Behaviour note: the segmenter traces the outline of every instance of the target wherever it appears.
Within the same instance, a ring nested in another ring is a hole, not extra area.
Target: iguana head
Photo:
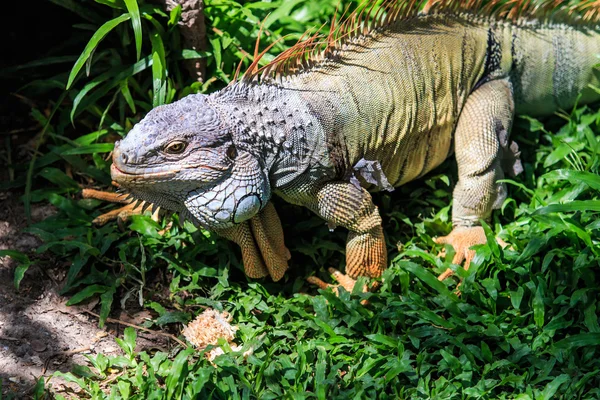
[[[115,144],[111,174],[113,180],[130,192],[134,197],[186,215],[191,214],[198,223],[209,229],[222,229],[244,221],[254,216],[267,202],[270,196],[269,182],[257,157],[237,147],[234,140],[236,127],[212,102],[208,95],[190,95],[177,102],[155,108],[120,141]]]

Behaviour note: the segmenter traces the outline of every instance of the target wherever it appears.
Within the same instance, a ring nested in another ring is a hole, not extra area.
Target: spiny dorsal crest
[[[419,15],[468,13],[482,17],[490,17],[517,23],[522,20],[536,20],[544,22],[561,22],[575,25],[584,24],[594,24],[600,22],[600,0],[475,0],[386,0],[381,3],[376,0],[368,0],[344,18],[345,12],[339,19],[334,16],[328,34],[321,33],[325,25],[321,26],[315,33],[305,32],[295,45],[284,51],[266,65],[259,67],[260,60],[281,38],[259,53],[259,47],[262,30],[262,25],[256,42],[253,61],[241,79],[243,83],[256,83],[268,77],[277,81],[284,77],[300,73],[325,60],[334,60],[342,54],[345,45],[355,40],[367,37],[378,30]],[[239,66],[232,82],[237,81],[240,70]]]

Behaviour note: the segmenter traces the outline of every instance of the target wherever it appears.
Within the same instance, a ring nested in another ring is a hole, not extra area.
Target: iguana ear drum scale
[[[154,109],[115,147],[113,179],[137,198],[177,211],[200,225],[218,232],[240,244],[247,273],[253,277],[268,275],[280,279],[290,257],[283,243],[279,220],[269,201],[274,192],[288,202],[308,207],[331,225],[349,229],[346,255],[348,276],[378,277],[388,265],[380,215],[367,190],[389,190],[426,174],[454,153],[460,175],[453,194],[453,233],[438,241],[454,245],[458,262],[472,257],[471,245],[486,242],[480,222],[489,218],[505,199],[504,174],[519,172],[518,148],[508,140],[515,114],[548,115],[559,109],[600,99],[588,85],[600,86],[594,66],[600,53],[599,9],[597,3],[566,1],[389,1],[378,7],[372,0],[341,22],[333,22],[328,35],[305,35],[304,39],[261,68],[257,43],[254,60],[245,74],[223,90],[209,95],[192,95],[174,103]]]

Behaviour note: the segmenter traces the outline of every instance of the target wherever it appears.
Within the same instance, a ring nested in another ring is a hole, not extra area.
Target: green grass
[[[529,118],[518,118],[512,134],[522,150],[525,173],[507,183],[510,195],[488,228],[489,244],[480,246],[468,272],[450,263],[452,250],[442,259],[435,256],[441,249],[432,238],[450,232],[449,215],[452,189],[456,176],[454,161],[448,161],[426,178],[398,189],[392,194],[374,195],[383,217],[390,259],[381,288],[370,294],[341,292],[339,299],[330,291],[317,291],[304,282],[312,273],[327,279],[327,266],[343,268],[345,232],[340,228],[331,234],[323,222],[305,210],[276,201],[292,255],[290,270],[282,282],[246,279],[242,271],[238,250],[233,245],[172,216],[158,224],[145,216],[134,217],[125,231],[113,223],[98,229],[90,221],[111,206],[78,197],[81,184],[109,185],[107,154],[115,137],[124,134],[149,108],[192,92],[213,90],[227,83],[243,50],[251,50],[259,22],[271,11],[268,42],[286,33],[298,34],[308,27],[321,25],[335,11],[334,1],[253,3],[206,1],[210,24],[218,29],[210,32],[209,73],[217,79],[201,85],[184,81],[179,61],[183,53],[175,24],[177,12],[167,15],[142,2],[137,12],[130,2],[101,1],[117,8],[88,7],[97,17],[97,27],[117,18],[123,21],[104,37],[105,45],[93,53],[90,78],[67,71],[55,79],[64,89],[68,78],[74,82],[51,122],[34,109],[34,115],[48,127],[40,156],[29,165],[18,166],[19,177],[11,185],[26,187],[25,201],[36,202],[47,196],[60,213],[27,229],[46,242],[37,252],[71,260],[63,292],[73,305],[100,296],[101,321],[128,301],[139,301],[157,317],[146,326],[178,333],[205,305],[230,312],[239,328],[237,342],[254,353],[245,359],[241,352],[227,352],[211,365],[200,352],[176,347],[170,352],[133,352],[136,335],[129,327],[119,343],[123,356],[88,356],[89,363],[61,376],[79,385],[90,398],[131,399],[190,398],[388,398],[591,399],[600,397],[600,280],[600,202],[599,149],[600,113],[597,107],[581,107],[542,122]],[[29,265],[36,260],[14,253],[21,265],[14,279],[18,283]],[[435,276],[450,267],[456,270],[455,277],[439,283]],[[512,246],[502,250],[493,239],[496,234]],[[50,396],[41,380],[36,392],[39,397]],[[73,179],[64,172],[65,162],[75,171]],[[147,67],[148,60],[158,61],[165,68]],[[460,297],[453,293],[462,278]],[[359,304],[368,297],[369,306]]]

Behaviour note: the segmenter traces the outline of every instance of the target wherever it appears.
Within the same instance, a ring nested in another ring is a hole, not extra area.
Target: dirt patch
[[[0,258],[0,378],[3,382],[3,394],[10,394],[19,399],[29,397],[39,376],[50,377],[54,371],[68,372],[74,364],[88,365],[84,355],[102,353],[106,355],[123,354],[113,338],[122,335],[124,327],[120,324],[109,324],[100,330],[97,318],[87,312],[94,308],[94,303],[81,307],[69,307],[64,304],[68,299],[58,294],[63,283],[69,263],[62,260],[35,255],[34,251],[41,243],[37,237],[21,232],[26,225],[23,207],[17,196],[7,193],[0,200],[0,250],[11,249],[28,253],[34,262],[27,272],[18,291],[14,288],[13,275],[16,262],[8,257]],[[166,350],[172,345],[166,338],[138,331],[138,349],[155,348]],[[35,205],[32,209],[33,222],[42,220],[56,211],[50,205]],[[121,313],[119,319],[139,325],[148,314],[141,310],[133,315]],[[53,391],[78,390],[61,379],[53,378],[50,382]]]

